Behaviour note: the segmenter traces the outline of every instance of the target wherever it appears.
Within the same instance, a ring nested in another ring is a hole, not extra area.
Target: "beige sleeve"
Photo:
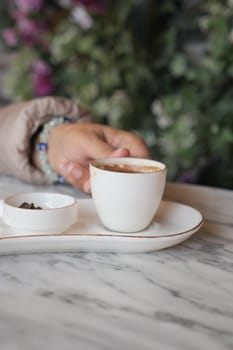
[[[79,105],[68,99],[57,97],[44,97],[25,102],[10,105],[10,106],[0,109],[0,174],[15,176],[26,182],[38,184],[46,184],[48,183],[45,175],[30,164],[30,156],[31,152],[30,145],[31,138],[38,128],[41,125],[55,116],[66,116],[75,122],[89,117],[90,115],[82,110]]]

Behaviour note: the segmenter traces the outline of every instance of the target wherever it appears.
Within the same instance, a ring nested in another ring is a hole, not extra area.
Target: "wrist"
[[[67,135],[69,128],[72,124],[61,124],[57,125],[53,128],[49,134],[48,141],[48,161],[54,171],[58,173],[60,172],[59,167],[60,163],[65,162],[66,160],[65,150],[65,146],[67,142],[66,138],[68,137]]]
[[[35,141],[35,151],[33,154],[33,162],[37,168],[39,168],[46,176],[49,183],[63,183],[65,182],[63,177],[59,175],[59,174],[51,161],[51,157],[50,153],[51,144],[49,143],[50,135],[55,128],[59,126],[71,122],[67,117],[57,116],[52,119],[43,125],[42,130],[38,134]]]

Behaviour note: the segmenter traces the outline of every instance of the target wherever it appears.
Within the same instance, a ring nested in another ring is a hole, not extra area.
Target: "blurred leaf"
[[[176,55],[175,55],[171,63],[171,73],[176,77],[178,77],[184,75],[187,69],[186,61],[183,55],[178,54]]]

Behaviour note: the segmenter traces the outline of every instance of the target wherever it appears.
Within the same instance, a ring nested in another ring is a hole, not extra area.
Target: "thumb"
[[[116,149],[107,143],[101,140],[96,141],[95,143],[91,143],[91,147],[92,153],[91,151],[90,158],[92,159],[111,158],[129,157],[130,155],[130,151],[126,148],[122,148]]]
[[[87,144],[88,154],[89,152],[88,157],[90,159],[97,159],[113,157],[128,157],[130,156],[130,152],[128,148],[122,148],[124,147],[118,148],[114,147],[108,142],[104,139],[96,135],[96,137],[92,137],[91,142],[88,139],[88,146]]]
[[[115,150],[110,154],[109,154],[108,158],[112,157],[113,158],[128,157],[130,156],[130,151],[126,148],[120,148]]]
[[[115,149],[113,147],[103,140],[96,137],[91,140],[88,146],[88,158],[91,159],[97,159],[109,157],[114,153]]]

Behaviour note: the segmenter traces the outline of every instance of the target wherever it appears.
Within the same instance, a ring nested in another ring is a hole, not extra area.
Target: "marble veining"
[[[233,192],[171,184],[167,186],[166,195],[168,199],[190,204],[203,212],[206,223],[200,231],[182,244],[164,250],[143,254],[51,253],[0,256],[0,350],[39,350],[50,349],[116,350],[120,349],[133,350],[153,350],[157,349],[188,350],[233,350],[233,219],[231,215],[233,207]],[[10,187],[11,180],[6,177],[0,179],[0,197],[16,192],[31,191],[39,188],[20,183],[16,179]],[[52,191],[60,191],[74,194],[73,189],[66,187],[48,187]],[[219,206],[212,200],[218,197]],[[83,196],[75,190],[75,196]],[[224,197],[227,204],[224,211]],[[40,190],[46,189],[41,186]]]

